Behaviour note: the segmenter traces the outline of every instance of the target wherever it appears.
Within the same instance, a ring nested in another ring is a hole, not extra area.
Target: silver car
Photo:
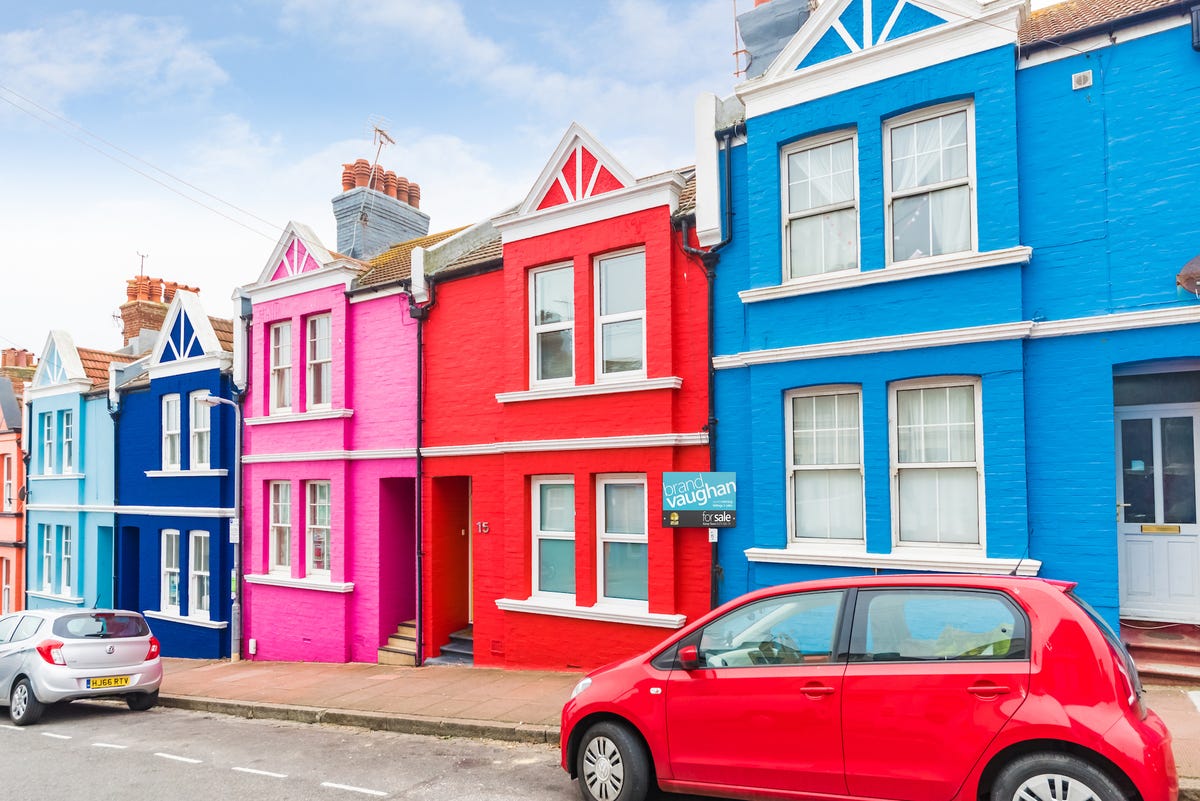
[[[20,727],[34,723],[41,717],[45,705],[78,699],[123,696],[130,710],[146,711],[157,704],[162,675],[159,644],[144,618],[138,612],[93,609],[24,610],[0,617],[0,704],[8,704],[11,721]]]

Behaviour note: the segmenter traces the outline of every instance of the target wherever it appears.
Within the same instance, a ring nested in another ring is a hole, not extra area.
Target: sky
[[[0,26],[0,347],[23,347],[40,355],[50,329],[66,329],[79,346],[114,350],[122,346],[118,314],[128,280],[140,273],[197,287],[209,315],[232,317],[234,288],[256,281],[289,219],[308,224],[330,250],[337,245],[330,200],[341,191],[342,164],[376,157],[375,126],[395,140],[382,148],[379,164],[421,185],[421,205],[435,231],[478,222],[522,200],[572,121],[585,127],[637,176],[693,164],[693,105],[699,93],[730,94],[734,85],[735,11],[749,10],[754,0],[232,0],[42,0],[34,4],[4,0]]]

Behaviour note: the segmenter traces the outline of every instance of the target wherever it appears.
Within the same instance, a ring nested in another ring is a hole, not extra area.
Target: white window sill
[[[75,605],[80,605],[84,603],[84,598],[75,596],[54,594],[50,592],[29,590],[26,593],[29,597]]]
[[[649,612],[635,606],[599,603],[590,607],[575,606],[572,598],[561,600],[539,597],[534,597],[525,600],[509,599],[497,599],[496,604],[500,610],[598,621],[676,629],[682,627],[686,622],[686,616],[679,614],[673,615]]]
[[[836,547],[816,547],[794,544],[784,549],[760,548],[748,548],[744,552],[749,562],[812,565],[828,565],[859,568],[916,571],[995,574],[1037,575],[1041,566],[1041,561],[1028,559],[991,558],[978,551],[951,548],[898,546],[889,553],[868,553],[860,548]]]
[[[209,469],[176,470],[150,470],[144,471],[145,476],[149,478],[190,477],[223,477],[228,475],[228,469]]]
[[[1029,263],[1033,250],[1026,245],[987,252],[967,252],[911,260],[890,264],[884,268],[864,271],[848,270],[808,277],[779,285],[745,290],[738,293],[743,303],[751,303],[902,280],[998,266]]]
[[[207,618],[184,616],[174,612],[145,610],[141,613],[147,618],[160,620],[212,629],[224,629],[228,627],[228,623],[223,621],[213,621]]]
[[[354,414],[353,409],[332,409],[325,408],[297,413],[273,413],[265,417],[247,418],[244,423],[249,426],[322,420],[348,418]]]
[[[559,398],[591,396],[616,393],[681,388],[682,378],[672,376],[652,379],[642,378],[627,380],[605,380],[588,385],[559,386],[503,393],[499,393],[495,396],[498,402],[503,403]]]
[[[33,481],[46,480],[78,480],[86,478],[83,473],[59,473],[57,474],[41,474],[28,476],[29,480]]]
[[[338,593],[351,593],[354,589],[354,584],[350,582],[334,582],[309,578],[301,578],[278,576],[264,574],[244,575],[246,583],[254,584]]]

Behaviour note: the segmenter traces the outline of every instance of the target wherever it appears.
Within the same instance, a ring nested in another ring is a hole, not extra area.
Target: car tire
[[[595,724],[588,728],[580,742],[576,762],[580,794],[584,801],[643,801],[648,793],[651,772],[649,759],[643,744],[629,728],[617,723],[605,721]]]
[[[130,710],[137,711],[147,711],[153,708],[158,704],[159,696],[159,691],[156,690],[150,693],[133,693],[126,695],[125,700]]]
[[[1070,755],[1054,753],[1039,753],[1018,758],[1003,768],[997,776],[990,795],[991,801],[1048,801],[1060,799],[1095,799],[1099,801],[1122,801],[1127,797],[1108,775],[1091,764]]]
[[[10,694],[9,705],[10,718],[15,726],[26,726],[36,723],[41,717],[45,707],[36,697],[31,684],[27,678],[21,678],[14,686]]]

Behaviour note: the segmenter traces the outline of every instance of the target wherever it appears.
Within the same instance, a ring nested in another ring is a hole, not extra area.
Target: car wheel
[[[580,793],[584,801],[642,801],[647,796],[650,774],[650,763],[642,743],[626,726],[610,722],[600,722],[590,727],[583,736],[577,756],[577,770]]]
[[[1127,797],[1108,775],[1083,760],[1064,754],[1034,754],[1017,759],[1000,771],[992,790],[991,801],[1122,801]]]
[[[159,697],[159,691],[156,690],[150,693],[133,693],[126,695],[125,699],[128,707],[134,711],[146,711],[152,709],[157,705]]]
[[[9,709],[12,722],[18,726],[26,726],[37,722],[41,717],[45,707],[36,697],[28,679],[22,678],[14,686],[11,693]]]

